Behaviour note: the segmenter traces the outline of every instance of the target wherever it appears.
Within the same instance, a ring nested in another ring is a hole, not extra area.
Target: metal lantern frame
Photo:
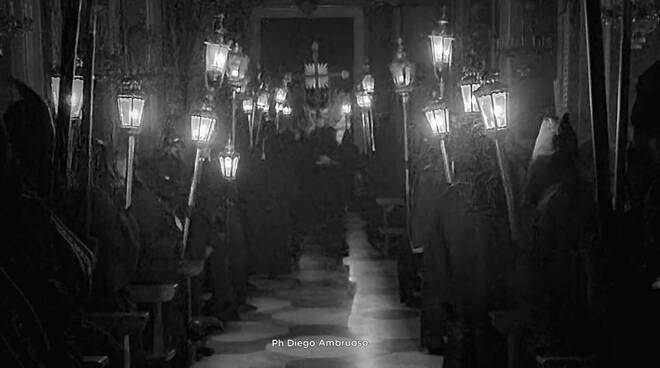
[[[508,129],[509,123],[509,100],[510,100],[508,88],[498,80],[498,76],[495,74],[487,79],[482,86],[473,93],[477,100],[486,131],[493,132],[502,131]]]
[[[191,114],[190,120],[191,126],[191,137],[193,142],[198,146],[202,146],[210,144],[215,128],[217,120],[217,116],[213,111],[210,105],[206,103],[204,103],[201,109]]]
[[[78,120],[82,119],[82,109],[84,101],[84,77],[80,75],[73,76],[71,95],[67,101],[71,109],[70,114],[71,119]],[[51,91],[55,113],[58,114],[59,110],[59,102],[61,78],[60,74],[54,74],[51,78]]]
[[[232,50],[229,54],[228,57],[226,69],[226,74],[229,82],[235,90],[240,91],[243,87],[249,65],[249,57],[243,52],[241,47],[238,43],[234,43]]]
[[[450,132],[450,121],[449,110],[445,102],[434,98],[423,110],[427,121],[433,132],[433,134],[442,138],[446,137]]]
[[[434,94],[433,99],[427,104],[423,111],[428,122],[435,136],[439,137],[445,175],[446,183],[452,183],[452,175],[445,141],[450,132],[450,113],[447,105],[442,99],[436,99]]]
[[[404,47],[402,38],[398,38],[397,42],[398,44],[394,59],[389,68],[393,79],[396,93],[402,95],[410,93],[412,90],[415,78],[416,69],[416,65],[408,60],[406,57],[406,53]]]
[[[453,55],[453,44],[455,37],[451,35],[448,29],[449,27],[449,23],[446,16],[446,7],[443,7],[443,14],[441,18],[438,22],[438,27],[428,36],[430,44],[433,64],[437,73],[439,73],[446,69],[451,67]]]
[[[237,171],[240,158],[240,154],[234,150],[234,144],[230,141],[225,148],[225,150],[218,155],[221,173],[224,179],[228,181],[234,181],[236,178]]]
[[[216,17],[213,36],[205,42],[206,49],[205,52],[205,67],[207,78],[215,82],[222,83],[231,50],[231,41],[226,42],[225,37],[226,31],[223,24],[224,22],[224,14],[221,14]]]

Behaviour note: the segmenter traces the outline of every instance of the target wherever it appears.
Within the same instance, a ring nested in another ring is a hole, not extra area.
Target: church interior
[[[660,0],[0,0],[0,368],[580,368],[660,366],[660,134]]]

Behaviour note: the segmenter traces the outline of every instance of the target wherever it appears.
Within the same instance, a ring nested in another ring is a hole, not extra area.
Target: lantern
[[[476,73],[473,72],[469,73],[465,73],[460,82],[461,93],[463,102],[464,112],[469,113],[474,113],[479,112],[479,108],[477,100],[474,93],[480,86],[480,82],[478,77]]]
[[[415,64],[407,60],[402,38],[398,38],[398,46],[394,61],[390,65],[390,71],[392,75],[396,93],[401,94],[406,94],[411,91],[414,80],[416,68]]]
[[[485,127],[487,131],[497,131],[507,129],[508,125],[508,103],[509,97],[507,88],[503,84],[499,82],[497,74],[490,78],[478,89],[474,93],[480,108]]]
[[[433,63],[437,71],[441,71],[451,66],[452,56],[452,46],[455,38],[448,33],[448,22],[446,18],[446,7],[443,7],[443,16],[438,22],[438,28],[432,32],[432,34],[428,36],[430,41]]]
[[[123,128],[133,130],[138,130],[141,126],[145,100],[140,89],[139,82],[131,80],[129,81],[124,81],[124,86],[121,94],[117,95],[117,101],[120,120],[120,126]]]
[[[351,113],[352,108],[350,100],[346,100],[342,105],[342,113],[345,115],[350,115]]]
[[[222,176],[228,181],[232,181],[236,179],[236,174],[240,157],[238,153],[234,151],[233,145],[229,142],[226,147],[224,151],[219,154],[219,160],[221,172]]]
[[[362,85],[362,89],[367,93],[373,93],[374,91],[374,84],[375,84],[373,76],[371,74],[367,73],[363,78],[361,83]]]
[[[254,103],[252,97],[246,97],[242,102],[242,106],[244,113],[249,114],[253,111]]]
[[[365,91],[361,91],[356,94],[356,102],[358,106],[362,109],[367,109],[371,108],[372,99],[370,94],[369,94]]]
[[[423,110],[426,118],[434,134],[441,137],[445,137],[449,132],[449,112],[447,107],[445,103],[441,101],[434,99]]]
[[[276,103],[275,107],[275,111],[278,113],[283,112],[284,108],[284,104],[280,103]]]
[[[240,46],[236,42],[234,45],[234,50],[229,54],[227,64],[227,75],[230,83],[236,88],[240,88],[247,72],[249,63],[249,57],[243,53]]]
[[[264,91],[263,90],[258,97],[257,102],[257,108],[258,108],[264,112],[267,112],[269,108],[269,96],[268,92]]]
[[[71,107],[70,115],[72,119],[80,119],[82,114],[84,80],[82,76],[75,76],[72,85],[71,96],[67,101]],[[60,83],[61,79],[59,75],[55,75],[51,77],[51,90],[55,112],[57,115],[59,106],[59,101]]]
[[[204,104],[201,110],[196,112],[191,115],[191,134],[193,142],[199,145],[209,144],[213,132],[216,120],[216,116],[208,105]]]
[[[206,48],[205,61],[206,59],[206,71],[211,80],[217,80],[224,75],[230,50],[230,43],[225,43],[224,36],[226,32],[223,25],[224,17],[223,13],[216,18],[215,30],[215,34],[212,40],[205,42]]]
[[[292,114],[292,108],[287,104],[283,107],[282,111],[283,115],[288,117],[289,116]]]
[[[284,104],[284,103],[286,100],[287,95],[287,91],[286,88],[277,88],[275,92],[275,100],[277,104]]]

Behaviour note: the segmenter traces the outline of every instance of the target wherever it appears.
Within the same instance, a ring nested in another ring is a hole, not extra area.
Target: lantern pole
[[[187,211],[186,216],[184,222],[183,235],[182,246],[180,256],[181,259],[184,259],[187,246],[187,242],[189,237],[190,221],[190,217],[194,204],[196,189],[198,183],[201,166],[200,164],[202,157],[202,148],[198,145],[196,149],[196,154],[194,164],[194,170],[187,203]]]
[[[404,162],[405,178],[404,182],[406,213],[406,223],[407,235],[410,236],[410,217],[411,213],[410,192],[410,167],[409,158],[408,135],[408,119],[407,108],[409,100],[409,93],[404,91],[401,95],[402,106],[403,128],[404,156]]]
[[[443,159],[445,175],[446,180],[448,184],[452,184],[452,177],[451,170],[449,164],[449,160],[446,147],[446,138],[443,134],[440,138],[440,147]]]
[[[255,138],[254,133],[254,127],[256,116],[256,110],[257,108],[255,99],[253,99],[252,107],[252,111],[251,112],[248,116],[248,126],[250,138],[250,148],[254,148],[254,142]]]
[[[232,116],[231,137],[231,142],[235,142],[236,122],[236,115],[237,107],[236,98],[238,90],[238,88],[236,87],[232,87]]]
[[[91,38],[92,42],[91,53],[91,60],[89,76],[89,86],[87,89],[89,93],[88,134],[87,139],[87,162],[86,205],[86,219],[85,228],[88,237],[91,236],[92,218],[93,185],[94,171],[94,162],[93,158],[94,152],[93,148],[94,106],[94,87],[96,51],[96,38],[98,13],[103,7],[97,5],[97,1],[95,0],[92,3],[92,17]]]
[[[500,141],[502,137],[501,133],[496,131],[493,135],[493,139],[495,144],[496,154],[499,169],[504,191],[510,230],[513,244],[517,245],[520,238],[519,233],[516,208],[512,184],[511,180],[506,169],[506,165],[504,159]]]
[[[618,99],[618,116],[616,136],[617,144],[615,154],[615,167],[613,201],[613,205],[615,213],[619,219],[623,214],[624,190],[623,184],[624,180],[628,132],[629,94],[631,46],[631,0],[624,0],[623,5],[620,48],[619,78]]]
[[[135,138],[135,133],[129,130],[128,137],[128,148],[126,168],[126,181],[125,204],[125,209],[131,208],[132,200],[132,190],[134,167]]]

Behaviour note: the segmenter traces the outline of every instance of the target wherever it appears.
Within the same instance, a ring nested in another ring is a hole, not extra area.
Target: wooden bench
[[[389,215],[397,208],[401,208],[405,206],[405,201],[401,198],[376,198],[376,203],[383,208],[383,225],[377,228],[380,235],[384,240],[384,245],[382,251],[387,254],[390,250],[390,241],[397,238],[405,236],[405,229],[401,227],[394,227],[389,224]]]

